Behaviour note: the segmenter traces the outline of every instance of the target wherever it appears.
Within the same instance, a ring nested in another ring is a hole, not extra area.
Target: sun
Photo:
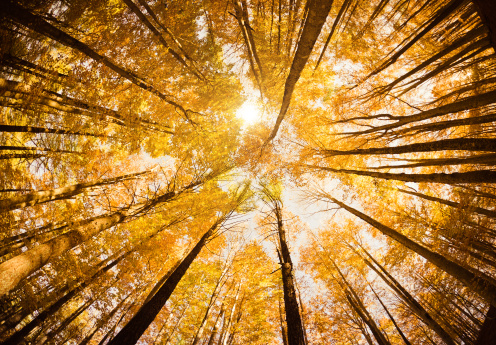
[[[248,100],[237,110],[236,115],[238,118],[242,119],[245,125],[249,125],[259,121],[260,117],[260,110],[257,104],[250,100]]]

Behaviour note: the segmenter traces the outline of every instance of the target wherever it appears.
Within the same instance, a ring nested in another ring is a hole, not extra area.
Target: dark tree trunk
[[[174,101],[172,97],[161,92],[154,87],[134,72],[127,70],[123,67],[116,64],[106,57],[98,53],[82,42],[74,38],[46,21],[41,17],[32,13],[18,4],[13,0],[5,0],[2,5],[1,15],[6,16],[40,34],[45,35],[59,42],[64,45],[79,51],[96,61],[106,66],[119,75],[141,88],[154,94],[167,103],[173,106],[181,111],[185,118],[189,120],[187,110]]]
[[[263,145],[266,145],[275,138],[282,121],[287,113],[295,86],[306,64],[322,28],[325,23],[329,12],[332,5],[332,1],[324,0],[309,0],[309,10],[301,36],[298,42],[298,45],[289,74],[286,80],[284,94],[279,114],[272,131]]]
[[[496,171],[492,170],[484,170],[446,174],[444,173],[418,174],[402,174],[386,173],[365,171],[345,169],[337,169],[312,165],[306,165],[309,167],[338,173],[342,173],[366,176],[384,179],[418,183],[423,182],[451,184],[470,183],[496,183]]]
[[[15,133],[13,132],[32,133],[44,133],[59,134],[76,135],[80,135],[98,137],[109,137],[106,135],[100,134],[96,134],[85,132],[67,130],[57,129],[52,129],[41,127],[26,126],[6,125],[0,125],[0,132],[8,132]]]
[[[428,152],[449,150],[470,151],[483,151],[496,152],[496,139],[486,138],[458,138],[456,139],[446,139],[433,142],[416,143],[407,145],[391,147],[386,147],[372,148],[348,150],[344,151],[336,150],[329,150],[325,149],[320,151],[326,156],[350,155],[397,154],[419,152]]]
[[[496,52],[496,2],[492,0],[473,0],[473,2],[476,6],[479,15],[482,21],[487,27],[489,31],[489,37],[493,48]]]
[[[481,330],[480,328],[479,334],[475,343],[475,345],[487,345],[496,343],[496,306],[491,305],[487,313],[483,324]]]
[[[409,239],[409,238],[393,229],[375,220],[361,212],[331,197],[327,197],[331,201],[374,227],[385,235],[393,239],[424,258],[445,272],[451,275],[465,285],[477,293],[489,303],[496,306],[496,287],[491,283],[492,279],[482,272],[473,273],[467,269],[437,253],[436,253]]]
[[[279,237],[280,251],[280,260],[282,275],[286,316],[288,339],[288,345],[304,345],[305,341],[302,320],[300,314],[294,282],[292,261],[286,240],[286,236],[282,218],[282,213],[278,202],[275,202],[275,207],[274,211],[277,221],[277,228]]]
[[[429,313],[406,289],[381,265],[362,247],[361,248],[365,253],[374,263],[374,264],[360,255],[363,261],[394,291],[419,318],[424,323],[431,329],[448,345],[456,345],[449,333],[435,320],[432,317]]]
[[[396,189],[401,192],[412,195],[428,200],[437,202],[446,205],[459,209],[466,207],[469,211],[474,211],[477,213],[485,215],[489,217],[496,218],[496,211],[486,209],[478,207],[473,207],[469,205],[462,205],[459,203],[431,196],[425,194],[401,189]]]
[[[73,197],[84,192],[88,188],[95,187],[117,183],[126,180],[148,173],[147,171],[144,172],[129,174],[113,178],[103,179],[91,182],[80,183],[51,190],[38,191],[5,199],[0,200],[0,212],[4,212],[16,209],[43,203],[55,200],[59,200]]]
[[[186,272],[189,267],[208,240],[215,232],[221,221],[217,221],[201,238],[195,246],[174,271],[158,290],[157,293],[146,302],[134,316],[108,344],[111,345],[134,345],[139,339],[153,321],[165,304],[173,292],[175,288]]]

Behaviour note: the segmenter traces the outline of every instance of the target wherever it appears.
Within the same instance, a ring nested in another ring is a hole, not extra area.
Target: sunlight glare
[[[247,125],[252,124],[258,121],[260,116],[259,112],[259,107],[253,102],[249,100],[248,100],[237,110],[236,115],[238,118],[242,119],[246,126]]]

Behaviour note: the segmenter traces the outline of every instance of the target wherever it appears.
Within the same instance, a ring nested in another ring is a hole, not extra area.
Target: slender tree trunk
[[[108,229],[115,225],[124,221],[129,216],[128,211],[122,211],[91,219],[92,220],[88,222],[83,221],[66,233],[50,240],[31,249],[0,264],[0,275],[7,278],[0,281],[0,296],[6,294],[17,286],[21,280],[25,278],[48,262],[49,260],[78,245],[104,230]],[[132,215],[144,214],[154,207],[162,203],[168,202],[184,192],[204,182],[204,179],[198,179],[180,190],[167,192],[146,203],[136,212]]]
[[[47,22],[41,17],[30,12],[26,9],[22,7],[14,0],[7,0],[3,3],[1,15],[6,16],[23,25],[41,34],[49,37],[64,45],[79,51],[96,61],[106,66],[119,75],[141,88],[154,94],[167,103],[180,110],[186,119],[190,120],[186,109],[174,101],[172,97],[161,92],[135,73],[124,68],[116,64],[106,57],[98,53],[82,42],[76,39]]]
[[[496,343],[496,307],[491,305],[487,313],[483,324],[481,330],[480,328],[479,334],[475,343],[475,345],[485,345],[492,344]]]
[[[282,308],[280,299],[279,302],[279,318],[281,329],[281,334],[283,342],[283,345],[288,345],[288,331],[286,326],[286,322]]]
[[[339,11],[335,19],[334,20],[331,30],[322,49],[321,53],[318,59],[315,67],[314,70],[317,70],[319,66],[324,55],[328,45],[335,31],[343,16],[348,9],[352,1],[350,0],[345,0],[341,6]]]
[[[4,343],[4,345],[12,345],[19,344],[24,339],[25,339],[30,332],[37,327],[42,325],[45,320],[50,316],[55,314],[62,306],[85,288],[91,283],[103,275],[118,264],[130,252],[128,252],[116,259],[114,258],[108,258],[98,265],[101,268],[97,268],[94,274],[84,280],[71,290],[68,291],[54,303],[38,313],[38,315],[20,330],[12,335]],[[15,324],[11,324],[11,328],[16,328]],[[64,289],[70,288],[68,284]]]
[[[425,142],[393,147],[385,147],[361,149],[357,149],[344,151],[334,150],[319,150],[326,156],[351,155],[395,154],[410,153],[441,151],[449,150],[464,151],[481,151],[496,152],[496,139],[484,138],[459,138],[455,139],[447,139],[430,142]]]
[[[361,307],[354,298],[352,298],[351,294],[347,292],[346,294],[346,298],[349,304],[352,308],[369,328],[373,335],[379,345],[390,345],[390,343],[385,339],[383,334],[378,328],[376,324],[367,314]]]
[[[431,196],[421,193],[405,190],[397,188],[397,190],[403,193],[413,195],[421,198],[427,200],[436,202],[456,208],[462,210],[460,209],[466,208],[471,211],[484,215],[489,217],[496,218],[496,211],[486,209],[469,205],[463,205],[459,203]]]
[[[289,250],[286,240],[286,235],[283,225],[282,214],[279,203],[275,201],[274,206],[275,206],[274,211],[277,221],[277,228],[279,237],[280,253],[280,260],[282,275],[284,295],[284,299],[286,314],[287,329],[288,333],[288,345],[304,345],[305,343],[302,321],[300,315],[294,283],[293,271],[293,267]]]
[[[381,265],[362,247],[361,247],[367,256],[374,262],[377,267],[373,265],[370,261],[360,255],[361,259],[390,287],[395,291],[395,292],[422,321],[424,323],[431,329],[448,345],[456,345],[449,333],[435,320],[432,317],[426,309],[393,277],[389,273],[385,268]]]
[[[211,334],[208,341],[207,345],[213,345],[219,329],[221,320],[223,320],[225,311],[224,306],[224,304],[222,304],[221,309],[217,317],[212,329]]]
[[[324,0],[311,0],[309,6],[309,11],[298,45],[289,74],[286,80],[284,93],[279,114],[272,131],[266,140],[264,146],[266,145],[276,137],[279,128],[288,110],[293,92],[296,84],[306,64],[322,28],[325,23],[329,12],[332,5],[332,1]]]
[[[367,76],[364,80],[366,80],[372,76],[377,74],[385,69],[389,66],[396,62],[399,57],[400,57],[411,47],[424,36],[436,26],[440,23],[456,10],[465,0],[452,0],[445,6],[438,11],[433,15],[431,20],[427,21],[428,22],[419,28],[423,29],[414,37],[410,41],[405,44],[395,53],[391,57],[391,54],[388,54],[389,58],[385,61],[377,68]]]
[[[445,158],[423,159],[400,159],[402,160],[414,162],[418,162],[420,163],[405,164],[371,167],[369,169],[377,170],[388,169],[414,168],[417,167],[426,167],[441,166],[443,167],[455,165],[494,165],[496,162],[496,156],[495,152],[490,154],[470,155],[465,157]]]
[[[108,135],[102,134],[97,134],[81,131],[77,131],[58,129],[53,129],[41,127],[27,126],[5,125],[0,125],[0,132],[21,133],[45,133],[56,134],[77,135],[97,137],[109,137]]]
[[[305,165],[308,167],[338,173],[342,173],[373,177],[389,180],[393,180],[409,182],[417,182],[415,183],[425,182],[451,184],[470,183],[496,183],[496,171],[492,170],[482,170],[447,174],[443,173],[417,174],[402,174],[386,173],[345,169],[337,169],[312,165]]]
[[[2,96],[18,100],[22,100],[26,103],[32,104],[33,102],[46,107],[67,113],[83,116],[89,116],[100,120],[102,117],[108,119],[108,121],[121,126],[126,125],[126,118],[117,111],[96,105],[92,105],[77,99],[52,91],[46,89],[42,90],[40,95],[33,95],[31,89],[26,85],[22,83],[2,78],[0,78],[0,91],[3,91]],[[164,126],[154,121],[140,119],[135,120],[145,128],[160,131],[171,134],[173,133],[168,126]],[[29,108],[26,104],[25,108]]]
[[[131,11],[138,17],[141,21],[155,36],[163,46],[167,52],[168,52],[182,65],[196,77],[201,80],[205,79],[197,73],[192,67],[188,65],[184,59],[175,51],[172,49],[164,38],[154,25],[153,25],[141,11],[138,6],[136,6],[132,0],[123,0]]]
[[[475,0],[471,1],[476,5],[477,10],[480,17],[483,22],[487,27],[489,31],[489,35],[493,49],[496,51],[496,2],[489,0]]]
[[[411,345],[410,341],[407,338],[401,329],[398,325],[392,314],[390,312],[379,296],[375,291],[369,283],[369,286],[379,302],[383,308],[386,312],[389,318],[395,327],[398,333],[399,334],[406,345]]]
[[[446,115],[451,113],[455,113],[480,107],[491,104],[496,102],[496,90],[494,90],[486,93],[467,97],[452,103],[437,107],[433,109],[422,111],[416,114],[398,117],[396,115],[390,118],[396,120],[396,122],[371,128],[366,130],[355,132],[346,132],[341,134],[347,134],[358,135],[372,133],[382,132],[386,133],[396,128],[409,124]],[[396,131],[397,134],[402,132]]]
[[[15,196],[7,199],[0,200],[0,212],[4,212],[16,209],[43,203],[54,200],[59,200],[73,197],[84,192],[88,188],[96,187],[116,183],[137,177],[149,173],[149,171],[142,172],[124,175],[113,178],[103,179],[95,181],[75,184],[50,190],[37,191],[22,195]]]
[[[257,82],[261,95],[263,95],[263,81],[264,77],[261,63],[256,49],[255,42],[253,36],[251,32],[251,27],[249,23],[249,19],[247,9],[247,5],[245,0],[234,0],[233,3],[236,14],[236,18],[238,22],[240,28],[248,51],[248,58],[252,72]]]
[[[221,274],[218,279],[210,298],[209,303],[206,310],[203,318],[198,329],[192,342],[191,345],[197,345],[202,338],[205,326],[206,326],[206,322],[208,319],[211,309],[215,302],[219,293],[219,292],[223,285],[222,281],[225,275],[228,271],[228,267],[226,267]]]
[[[492,279],[482,272],[473,273],[467,269],[447,259],[441,255],[430,250],[409,239],[409,238],[393,229],[388,227],[357,210],[331,197],[327,197],[331,201],[374,227],[385,235],[393,239],[424,258],[428,261],[455,278],[478,294],[491,304],[496,306],[496,288],[491,282]]]
[[[391,345],[382,332],[366,308],[362,301],[360,297],[352,286],[348,281],[334,260],[328,255],[328,259],[330,260],[337,271],[341,279],[344,284],[340,284],[345,294],[346,298],[353,310],[357,313],[364,323],[368,326],[379,345]]]
[[[182,278],[191,264],[209,239],[215,232],[221,221],[216,221],[213,225],[201,238],[195,246],[150,300],[142,306],[138,312],[134,316],[108,344],[111,345],[134,345],[152,322],[163,307],[179,282]]]
[[[232,307],[231,308],[227,322],[227,324],[224,324],[223,331],[218,343],[218,345],[227,345],[227,342],[229,337],[230,331],[232,324],[232,320],[234,316],[236,309],[237,304],[240,290],[241,290],[241,283],[240,283],[237,290]]]

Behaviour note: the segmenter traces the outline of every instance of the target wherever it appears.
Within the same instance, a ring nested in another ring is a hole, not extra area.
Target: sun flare
[[[236,115],[238,118],[242,119],[245,125],[249,125],[254,123],[258,121],[260,116],[260,111],[258,105],[253,102],[249,100],[248,100],[237,110]]]

